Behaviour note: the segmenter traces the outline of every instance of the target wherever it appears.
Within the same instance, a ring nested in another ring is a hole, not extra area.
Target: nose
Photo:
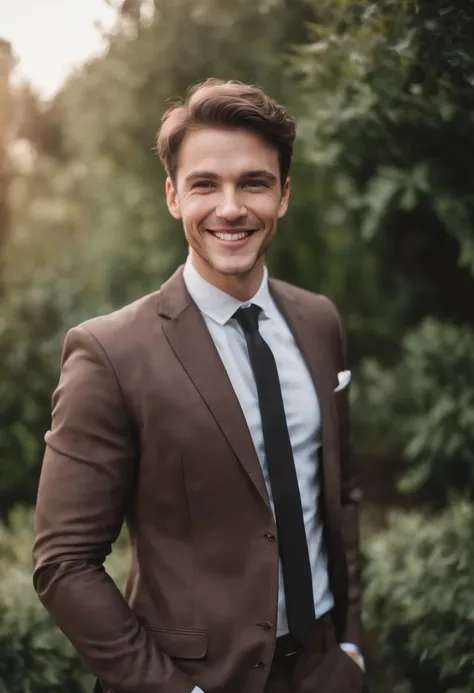
[[[241,203],[235,190],[228,190],[223,192],[222,197],[216,209],[217,216],[229,222],[234,222],[246,215],[246,207]]]

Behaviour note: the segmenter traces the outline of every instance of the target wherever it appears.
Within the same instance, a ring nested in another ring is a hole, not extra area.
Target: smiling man
[[[187,101],[164,114],[156,147],[167,172],[166,197],[171,214],[182,222],[189,247],[188,261],[158,291],[110,315],[93,319],[71,330],[66,337],[60,381],[53,398],[53,413],[41,476],[35,520],[34,583],[42,602],[97,676],[97,692],[128,693],[359,693],[365,689],[358,559],[358,490],[349,452],[348,383],[344,333],[337,310],[328,299],[267,277],[265,254],[276,234],[278,221],[287,210],[290,193],[289,173],[295,132],[294,119],[258,88],[238,83],[209,80],[191,91]],[[103,563],[125,520],[130,528],[132,563],[124,597],[103,569]]]

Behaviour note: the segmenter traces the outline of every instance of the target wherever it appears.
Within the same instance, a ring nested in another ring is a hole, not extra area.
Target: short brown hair
[[[157,152],[168,175],[173,179],[176,173],[180,146],[187,132],[191,129],[203,126],[218,127],[241,128],[259,133],[264,139],[278,150],[281,182],[284,183],[289,173],[295,137],[295,121],[286,111],[258,87],[235,81],[225,81],[214,79],[209,79],[189,89],[185,102],[174,106],[166,111],[162,118],[161,126],[157,134]]]

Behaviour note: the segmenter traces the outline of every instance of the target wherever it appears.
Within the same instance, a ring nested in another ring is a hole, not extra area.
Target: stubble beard
[[[220,276],[227,279],[234,278],[238,285],[245,285],[259,264],[263,272],[264,257],[274,238],[276,229],[272,229],[267,230],[264,238],[261,243],[248,259],[248,261],[244,263],[238,260],[234,263],[232,257],[220,256],[207,247],[207,244],[201,243],[189,243],[190,248],[195,259],[195,267],[197,259],[203,272],[203,276],[207,275],[207,278],[213,283],[219,284],[219,282],[214,282],[211,277]]]

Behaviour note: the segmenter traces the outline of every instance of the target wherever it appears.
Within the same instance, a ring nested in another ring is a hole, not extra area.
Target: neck
[[[224,274],[205,262],[195,253],[191,249],[190,257],[192,264],[201,277],[214,286],[225,293],[242,302],[250,301],[257,292],[262,282],[264,274],[264,257],[260,258],[249,272],[237,274]]]

